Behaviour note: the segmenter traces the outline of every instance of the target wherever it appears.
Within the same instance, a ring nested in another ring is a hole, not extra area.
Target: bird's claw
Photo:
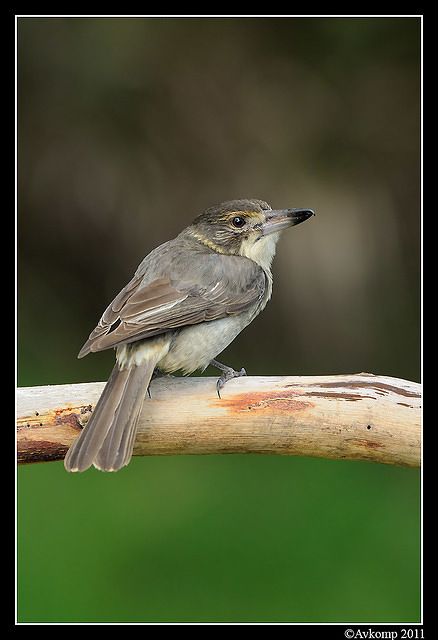
[[[162,376],[175,377],[171,375],[173,374],[167,374],[162,371],[159,367],[155,367],[155,368],[152,374],[150,382],[152,382],[154,379],[160,376]],[[149,384],[147,390],[148,395],[151,400],[150,384],[149,382]]]
[[[221,400],[220,389],[224,386],[226,382],[233,378],[238,377],[245,376],[247,375],[245,370],[243,367],[240,371],[236,371],[230,367],[225,367],[223,364],[220,368],[222,369],[222,373],[220,377],[217,382],[217,394]]]

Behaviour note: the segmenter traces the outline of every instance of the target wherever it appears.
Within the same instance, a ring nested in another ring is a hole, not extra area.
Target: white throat
[[[276,246],[282,232],[280,231],[269,234],[265,236],[260,236],[255,239],[253,243],[246,242],[242,248],[241,254],[257,263],[258,265],[262,267],[265,272],[270,275],[271,271],[270,267],[276,251]]]

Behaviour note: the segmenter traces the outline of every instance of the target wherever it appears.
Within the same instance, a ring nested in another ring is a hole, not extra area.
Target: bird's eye
[[[234,216],[231,221],[232,225],[236,228],[242,228],[245,224],[245,218],[238,216]]]

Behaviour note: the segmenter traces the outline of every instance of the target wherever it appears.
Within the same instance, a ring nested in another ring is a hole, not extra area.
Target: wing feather
[[[217,319],[244,311],[261,299],[265,291],[265,275],[262,269],[251,265],[251,275],[243,286],[231,286],[228,278],[216,279],[206,287],[189,281],[172,280],[170,276],[160,277],[145,285],[144,276],[136,275],[121,291],[107,308],[93,331],[77,356],[82,357],[91,352],[98,351],[155,335],[184,326]]]

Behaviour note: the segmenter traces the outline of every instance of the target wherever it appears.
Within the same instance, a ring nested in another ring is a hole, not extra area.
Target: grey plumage
[[[65,458],[65,468],[69,471],[83,471],[92,465],[101,470],[114,471],[127,464],[131,458],[138,419],[146,392],[156,366],[169,373],[178,370],[189,373],[206,367],[266,305],[272,293],[272,277],[270,269],[280,231],[286,226],[297,224],[314,214],[309,210],[290,210],[272,211],[268,204],[259,200],[228,201],[209,209],[174,239],[153,250],[140,264],[134,276],[107,308],[77,357],[108,348],[117,348],[116,364],[91,417]],[[222,381],[229,379],[231,368],[226,368]]]
[[[69,450],[65,459],[65,467],[70,471],[84,471],[92,464],[100,470],[112,471],[117,470],[128,463],[132,454],[138,418],[144,398],[154,367],[155,362],[151,361],[140,366],[121,370],[116,364],[89,421],[77,439]]]
[[[106,309],[99,323],[79,353],[79,358],[89,353],[163,333],[164,331],[213,320],[244,311],[263,297],[266,291],[266,274],[260,266],[248,258],[218,254],[201,244],[194,238],[179,236],[152,251],[141,264],[133,278]],[[121,323],[111,331],[111,327],[118,319]]]

